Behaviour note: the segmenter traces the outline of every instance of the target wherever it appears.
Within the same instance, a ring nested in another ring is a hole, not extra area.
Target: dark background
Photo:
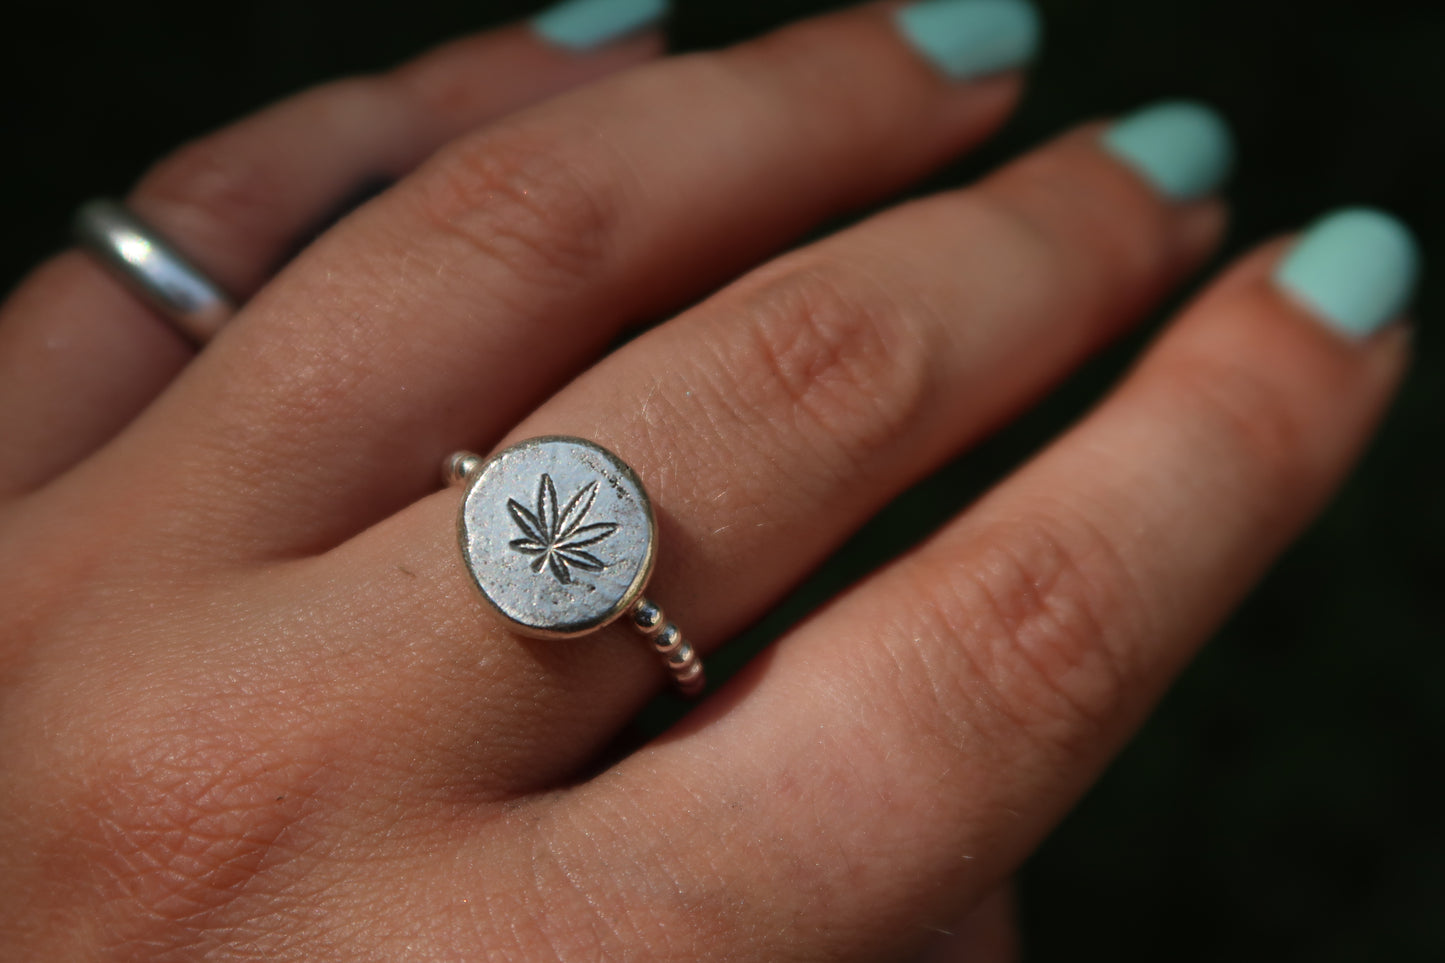
[[[1445,366],[1440,287],[1427,282],[1419,310],[1419,364],[1389,425],[1345,493],[1185,676],[1153,721],[1022,874],[1022,909],[1031,960],[1445,960],[1445,606],[1440,601],[1445,535]],[[960,183],[1081,118],[1121,111],[1162,96],[1202,96],[1225,110],[1243,143],[1231,253],[1341,203],[1382,204],[1406,216],[1437,255],[1445,226],[1445,3],[1338,0],[1042,0],[1050,36],[1022,113],[992,147],[923,187]],[[166,148],[299,87],[337,74],[379,68],[447,37],[533,12],[538,3],[438,0],[275,0],[217,5],[190,3],[11,3],[0,51],[6,226],[0,279],[8,289],[27,267],[61,244],[71,208],[87,195],[119,192]],[[901,501],[753,637],[761,641],[827,594],[914,541],[1070,421],[1101,392],[1141,343],[1137,337],[1092,365],[1039,410]],[[679,49],[720,45],[837,4],[768,0],[678,0],[671,32]]]

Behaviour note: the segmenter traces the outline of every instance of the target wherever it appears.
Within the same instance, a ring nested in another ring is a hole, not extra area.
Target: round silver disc
[[[460,542],[468,569],[486,600],[520,632],[540,637],[567,638],[592,632],[619,617],[639,598],[652,572],[657,530],[649,499],[635,473],[613,453],[581,438],[545,437],[525,441],[492,457],[469,478],[459,525]]]

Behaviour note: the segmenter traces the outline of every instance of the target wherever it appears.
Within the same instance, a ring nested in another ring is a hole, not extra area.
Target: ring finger
[[[524,27],[511,27],[450,43],[389,72],[334,82],[300,94],[179,150],[143,176],[129,199],[130,206],[182,249],[225,289],[244,298],[260,287],[283,259],[345,201],[403,175],[450,139],[520,106],[655,55],[663,45],[655,30],[589,49],[588,42],[612,39],[609,33],[568,34],[566,47]],[[84,254],[70,250],[39,267],[0,310],[0,494],[33,488],[85,456],[133,418],[192,356],[187,344]]]

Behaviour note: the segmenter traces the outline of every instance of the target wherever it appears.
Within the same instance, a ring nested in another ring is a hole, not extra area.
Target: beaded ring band
[[[694,649],[658,606],[642,595],[654,567],[657,527],[649,498],[637,474],[616,455],[589,440],[548,435],[524,441],[486,459],[466,451],[448,457],[443,471],[446,482],[466,488],[457,528],[462,557],[482,597],[521,635],[564,640],[589,634],[626,615],[632,626],[650,640],[678,689],[693,697],[705,688],[704,668]]]

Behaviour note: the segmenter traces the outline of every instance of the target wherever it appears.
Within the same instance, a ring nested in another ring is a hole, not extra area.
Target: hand
[[[1026,13],[960,0],[893,16],[875,7],[822,18],[727,52],[634,66],[659,51],[655,33],[608,43],[554,18],[550,44],[523,27],[448,46],[388,75],[314,90],[181,151],[145,178],[130,201],[248,304],[194,361],[180,339],[79,253],[63,254],[26,281],[0,319],[0,770],[0,955],[19,959],[384,958],[901,959],[939,929],[958,930],[978,959],[1007,953],[1006,880],[1128,736],[1189,655],[1338,484],[1389,399],[1408,352],[1396,318],[1408,292],[1414,251],[1392,220],[1358,213],[1264,247],[1234,267],[1171,325],[1113,397],[981,503],[807,621],[663,738],[619,759],[609,753],[618,732],[662,683],[651,654],[621,627],[581,642],[539,644],[508,633],[475,595],[454,543],[458,493],[434,489],[443,455],[558,432],[592,438],[622,455],[647,483],[663,527],[655,595],[706,653],[752,622],[894,495],[1007,419],[1187,278],[1216,246],[1229,141],[1208,111],[1175,106],[1069,132],[971,188],[902,206],[756,268],[771,253],[823,219],[885,197],[985,138],[1009,113],[1032,42]],[[378,171],[402,178],[272,277],[270,268],[323,213]],[[728,283],[697,306],[608,355],[619,333]],[[633,66],[528,110],[524,104]]]

